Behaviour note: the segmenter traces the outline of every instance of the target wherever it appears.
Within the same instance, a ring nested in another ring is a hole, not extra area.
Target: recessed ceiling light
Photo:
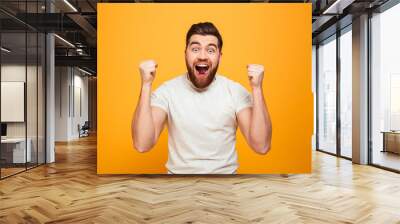
[[[78,67],[78,71],[79,70],[84,73],[88,75],[92,76],[93,74],[89,72]]]
[[[356,0],[337,0],[327,8],[322,14],[342,14],[344,9],[354,2]]]
[[[78,10],[69,2],[67,1],[69,0],[63,0],[74,12],[78,12]]]
[[[4,47],[1,47],[1,51],[3,51],[7,53],[10,53],[12,51]]]
[[[60,36],[56,34],[53,35],[65,43],[73,48],[75,48],[75,45],[74,45],[70,42]]]

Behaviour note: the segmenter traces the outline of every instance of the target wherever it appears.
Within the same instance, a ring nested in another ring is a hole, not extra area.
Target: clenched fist
[[[249,64],[248,66],[247,64],[248,75],[251,87],[261,87],[263,79],[264,71],[264,67],[263,65],[255,64]]]
[[[139,66],[139,68],[141,76],[142,81],[142,85],[146,85],[147,84],[151,85],[155,77],[156,73],[157,63],[153,60],[145,60],[147,61],[142,61]]]

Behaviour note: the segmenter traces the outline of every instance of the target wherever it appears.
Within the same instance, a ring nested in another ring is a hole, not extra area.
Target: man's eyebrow
[[[196,44],[200,45],[200,43],[196,41],[192,42],[188,45],[190,46]]]
[[[200,42],[194,41],[190,43],[189,46],[196,44],[201,45]],[[212,43],[211,43],[206,46],[212,46],[216,48],[218,48],[218,46],[216,44]]]
[[[218,48],[216,44],[212,43],[208,44],[208,46],[215,46],[213,47]]]

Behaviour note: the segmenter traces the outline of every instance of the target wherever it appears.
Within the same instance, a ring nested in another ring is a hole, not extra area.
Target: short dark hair
[[[215,36],[218,40],[218,47],[221,51],[223,44],[222,38],[218,30],[213,23],[209,22],[205,22],[201,23],[193,24],[188,31],[186,37],[186,48],[188,47],[189,41],[192,35],[198,34],[199,35],[211,35]]]

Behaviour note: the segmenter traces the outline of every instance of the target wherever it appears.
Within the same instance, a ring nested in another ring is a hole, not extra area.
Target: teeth
[[[208,67],[208,65],[204,64],[199,64],[196,66],[203,67]]]

